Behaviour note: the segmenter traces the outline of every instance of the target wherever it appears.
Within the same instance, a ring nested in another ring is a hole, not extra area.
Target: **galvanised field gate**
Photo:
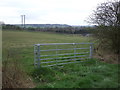
[[[92,58],[93,48],[93,43],[49,43],[47,44],[35,44],[34,47],[34,65],[38,67],[44,67],[58,65],[66,64],[71,63],[77,63],[85,60],[88,59]]]

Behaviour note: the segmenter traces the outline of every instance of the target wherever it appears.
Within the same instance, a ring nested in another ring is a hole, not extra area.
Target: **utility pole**
[[[25,15],[23,15],[24,19],[24,29],[25,27]]]
[[[25,27],[25,15],[21,15],[21,23],[22,23],[21,25],[24,29]]]
[[[23,28],[23,15],[21,15],[21,25]]]

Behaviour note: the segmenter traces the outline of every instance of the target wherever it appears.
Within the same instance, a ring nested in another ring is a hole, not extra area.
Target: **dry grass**
[[[99,59],[102,61],[113,64],[119,64],[119,60],[118,62],[119,58],[119,55],[115,54],[114,53],[107,50],[104,50],[100,48],[96,50],[95,48],[94,53],[94,58],[98,58]]]
[[[3,65],[2,70],[3,78],[2,82],[3,80],[2,84],[3,88],[33,88],[34,86],[34,85],[32,81],[28,75],[21,69],[21,66],[17,58],[21,59],[19,58],[21,57],[14,53],[13,52],[12,50],[8,50],[7,54],[5,55],[7,55],[6,58],[3,58]],[[11,58],[12,56],[12,60]]]

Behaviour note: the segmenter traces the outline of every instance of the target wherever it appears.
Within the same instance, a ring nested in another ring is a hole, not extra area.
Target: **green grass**
[[[91,42],[90,39],[90,38],[76,35],[58,34],[54,33],[42,32],[37,32],[17,31],[3,31],[3,62],[7,61],[8,60],[11,62],[15,59],[17,58],[17,62],[19,62],[20,66],[21,69],[29,75],[32,79],[36,86],[34,87],[39,88],[114,88],[118,87],[118,68],[117,64],[109,64],[98,61],[100,60],[94,59],[90,59],[84,62],[79,63],[75,64],[71,64],[59,66],[50,67],[46,68],[40,67],[39,69],[35,68],[34,67],[33,63],[34,63],[33,45],[39,43],[72,43]],[[63,46],[64,48],[68,48],[67,46]]]
[[[82,63],[76,64],[63,65],[63,67],[58,66],[49,68],[42,68],[34,70],[34,72],[32,74],[33,78],[34,76],[35,81],[37,84],[37,88],[114,88],[118,87],[117,74],[118,68],[117,70],[116,65],[108,64],[97,61],[99,60],[93,59]]]

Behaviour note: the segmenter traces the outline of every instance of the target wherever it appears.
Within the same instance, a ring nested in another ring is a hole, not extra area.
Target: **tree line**
[[[43,27],[45,28],[41,27],[36,27],[38,28],[32,27],[22,28],[22,27],[15,25],[4,24],[3,27],[2,25],[3,30],[22,30],[35,31],[50,32],[60,33],[71,34],[83,34],[84,35],[89,34],[97,28],[94,26],[76,26],[62,27]]]

